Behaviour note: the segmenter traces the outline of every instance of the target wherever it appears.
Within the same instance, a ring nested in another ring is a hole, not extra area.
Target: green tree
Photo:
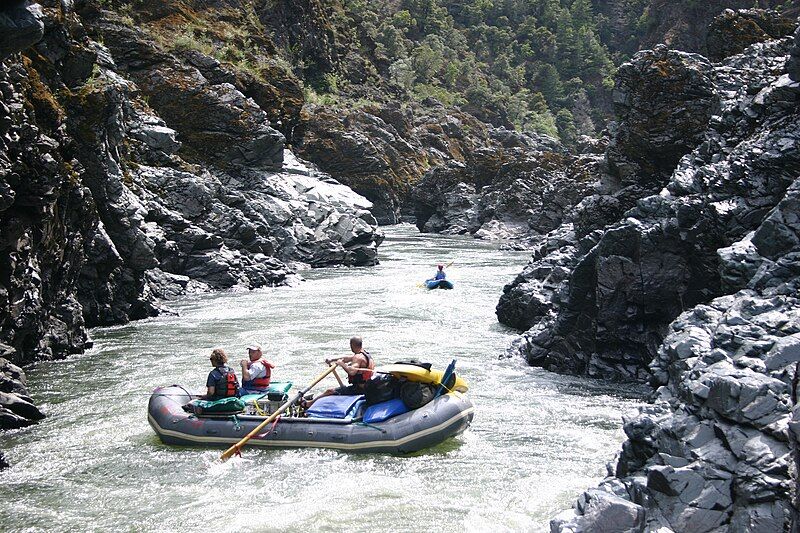
[[[444,48],[440,39],[435,36],[428,36],[423,43],[415,48],[412,52],[412,62],[417,79],[423,83],[427,83],[433,80],[442,68],[444,64]]]
[[[390,78],[394,83],[407,90],[410,90],[413,86],[416,77],[414,68],[410,60],[406,58],[407,59],[400,59],[391,64],[389,70]]]
[[[541,92],[550,106],[554,106],[563,96],[563,88],[558,71],[552,64],[544,63],[539,68],[533,81],[534,88]]]
[[[556,115],[555,121],[559,136],[564,144],[568,146],[573,146],[577,138],[577,129],[575,125],[574,117],[570,111],[566,109],[560,109]]]

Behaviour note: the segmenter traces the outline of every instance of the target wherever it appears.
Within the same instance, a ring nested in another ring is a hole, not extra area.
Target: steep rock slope
[[[731,245],[755,229],[770,208],[776,206],[798,171],[797,128],[786,116],[794,111],[793,93],[779,84],[789,52],[788,40],[755,45],[746,52],[713,67],[701,57],[671,52],[703,69],[703,90],[688,89],[691,106],[705,111],[683,114],[684,104],[672,112],[665,106],[664,115],[680,119],[669,131],[682,140],[685,150],[696,140],[700,147],[681,161],[662,194],[643,198],[617,223],[562,246],[541,249],[519,277],[505,289],[497,310],[500,320],[517,327],[530,329],[516,347],[530,362],[554,370],[615,379],[649,379],[647,367],[655,355],[671,321],[685,309],[730,291],[730,277],[721,272],[717,250]],[[630,174],[650,180],[654,174],[645,170],[652,164],[666,170],[679,153],[662,162],[664,151],[652,145],[640,153],[645,160],[652,149],[656,155]],[[641,52],[622,72],[646,61],[651,52]],[[706,135],[697,134],[702,129],[698,116],[710,117]],[[672,144],[663,134],[653,138]],[[610,148],[606,158],[616,158],[615,151]]]
[[[190,291],[286,284],[293,276],[295,262],[313,266],[375,264],[381,236],[367,200],[295,156],[284,147],[284,135],[271,127],[269,113],[239,90],[214,58],[197,53],[178,56],[159,49],[151,39],[122,22],[119,16],[92,3],[71,4],[52,0],[35,5],[19,2],[0,10],[0,243],[0,357],[17,364],[64,357],[88,347],[87,326],[119,323],[159,313],[165,300]],[[25,425],[39,416],[28,407],[23,375],[16,366],[4,363],[1,394],[0,411],[3,427]]]
[[[302,156],[314,161],[323,169],[362,194],[375,204],[373,212],[381,224],[399,223],[402,208],[410,204],[407,210],[411,213],[414,200],[409,200],[411,191],[430,168],[439,168],[453,164],[468,164],[486,154],[494,154],[503,150],[505,139],[519,137],[511,131],[481,122],[472,115],[449,108],[430,98],[426,106],[373,103],[357,109],[349,110],[332,109],[324,106],[307,106],[308,117],[304,124],[304,136],[297,149]],[[517,140],[517,145],[523,147],[528,145]]]
[[[482,239],[511,241],[515,246],[523,246],[528,242],[560,226],[569,215],[573,207],[584,197],[604,189],[596,179],[603,158],[596,154],[570,155],[559,143],[546,137],[505,131],[500,148],[483,150],[473,153],[464,162],[452,161],[446,165],[431,169],[413,189],[411,195],[417,227],[422,231],[449,234],[466,234]]]
[[[703,54],[720,60],[712,51],[720,49],[712,42],[720,36],[714,20],[727,11],[728,15],[745,10],[751,11],[751,15],[735,15],[737,30],[728,35],[735,38],[724,45],[736,47],[749,40],[749,44],[765,41],[765,37],[779,38],[788,34],[776,30],[787,21],[792,22],[800,13],[800,9],[795,2],[786,2],[782,0],[712,0],[701,2],[686,0],[593,0],[592,4],[603,19],[599,25],[603,28],[601,34],[604,42],[612,52],[629,56],[640,50],[651,48],[659,44],[665,44],[673,49]],[[777,26],[767,21],[777,20],[781,20]],[[764,11],[771,11],[765,18]]]
[[[793,38],[754,45],[714,67],[714,84],[719,98],[701,146],[682,159],[662,194],[642,199],[622,221],[607,228],[577,263],[570,277],[567,302],[616,302],[616,309],[630,309],[629,316],[599,328],[603,304],[579,316],[570,335],[576,339],[594,327],[592,352],[544,354],[553,334],[543,327],[528,333],[522,349],[548,360],[553,367],[606,376],[649,379],[657,389],[656,402],[625,423],[626,441],[608,479],[579,498],[573,509],[560,514],[551,524],[552,531],[650,531],[666,528],[676,531],[787,531],[796,512],[791,497],[796,487],[796,472],[791,472],[792,447],[798,440],[797,422],[792,423],[792,399],[800,353],[800,217],[800,29]],[[661,308],[662,315],[642,315],[645,305]],[[673,320],[668,315],[687,309]]]
[[[541,245],[541,236],[565,223],[572,223],[579,239],[615,220],[639,199],[656,192],[664,186],[680,158],[702,141],[716,99],[711,63],[702,56],[675,51],[660,46],[636,55],[633,60],[620,66],[616,77],[613,98],[617,121],[612,123],[602,139],[582,141],[579,155],[572,155],[552,141],[522,134],[506,135],[506,143],[498,149],[474,153],[464,165],[452,164],[430,170],[411,193],[420,230],[450,233],[468,233],[481,238],[507,238]],[[500,311],[500,320],[519,327],[531,327],[507,316],[503,299]]]

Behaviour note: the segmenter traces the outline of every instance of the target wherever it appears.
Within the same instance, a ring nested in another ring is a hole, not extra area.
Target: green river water
[[[171,305],[179,314],[93,331],[94,349],[68,360],[38,364],[28,371],[30,392],[49,417],[31,428],[0,434],[0,447],[14,466],[0,473],[0,530],[7,531],[452,531],[546,531],[549,519],[600,480],[623,439],[620,417],[642,403],[622,388],[545,372],[513,359],[498,359],[516,333],[498,324],[493,310],[503,287],[524,266],[528,255],[468,239],[418,234],[413,225],[387,227],[378,267],[322,269],[302,272],[307,280],[295,287],[189,296]],[[348,338],[358,333],[379,364],[413,356],[444,368],[454,356],[476,407],[474,423],[463,435],[413,456],[362,455],[323,450],[245,450],[243,456],[222,464],[215,462],[220,450],[170,447],[161,444],[146,421],[148,394],[158,385],[178,383],[200,392],[209,369],[208,356],[212,347],[226,348],[236,369],[250,339],[260,340],[268,357],[278,365],[272,379],[303,385],[324,369],[322,359],[348,353]],[[436,262],[451,262],[447,277],[456,283],[455,291],[427,291],[416,284],[434,274]]]

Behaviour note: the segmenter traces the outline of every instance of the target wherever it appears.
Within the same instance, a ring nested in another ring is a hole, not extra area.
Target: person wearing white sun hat
[[[242,371],[242,394],[265,392],[269,389],[271,374],[276,365],[264,358],[261,345],[256,342],[252,342],[247,346],[248,354],[248,359],[245,359],[240,362]]]

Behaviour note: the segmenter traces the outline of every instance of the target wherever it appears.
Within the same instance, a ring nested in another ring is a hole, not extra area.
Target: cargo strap
[[[258,435],[256,436],[259,438],[263,439],[269,436],[270,433],[274,432],[275,429],[277,425],[281,418],[280,414],[274,421],[269,430],[265,432]]]
[[[257,398],[254,402],[255,409],[256,413],[260,416],[268,416],[268,413],[261,409],[258,402]]]
[[[241,424],[240,426],[239,420],[236,415],[232,415],[232,417],[231,418],[234,424],[234,427],[235,431],[239,431],[241,428]]]
[[[355,424],[378,430],[385,434],[386,430],[382,428],[376,426],[365,422],[358,422]]]

